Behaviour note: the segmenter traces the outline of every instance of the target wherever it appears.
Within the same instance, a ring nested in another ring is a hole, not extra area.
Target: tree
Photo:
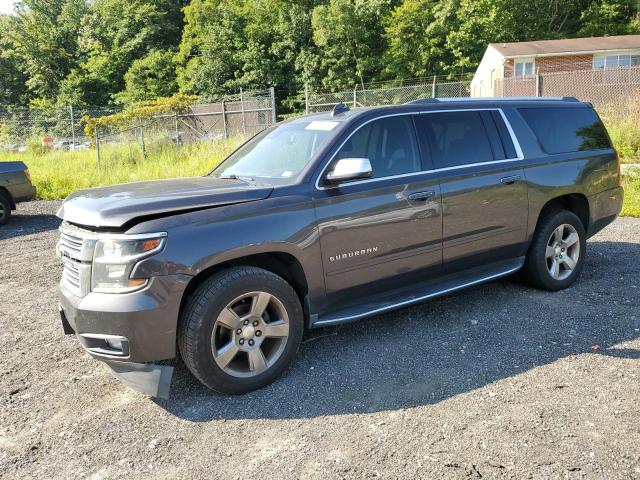
[[[27,78],[26,85],[34,95],[47,99],[54,98],[62,81],[77,63],[78,57],[78,45],[77,41],[81,20],[87,9],[85,0],[24,0],[16,5],[17,16],[13,22],[13,27],[7,35],[13,46],[13,52],[18,59]]]
[[[117,101],[123,104],[132,104],[144,100],[151,100],[160,97],[168,97],[177,91],[175,68],[173,61],[174,51],[170,50],[153,50],[146,56],[142,58],[134,60],[131,66],[125,75],[125,89],[116,95]]]
[[[578,35],[585,36],[622,35],[627,34],[640,33],[640,15],[639,10],[640,6],[636,0],[602,0],[591,3],[582,13],[580,17],[582,25]]]
[[[112,103],[116,93],[125,89],[125,75],[136,60],[144,57],[154,49],[163,50],[177,45],[182,24],[180,10],[181,2],[166,0],[132,0],[125,2],[118,0],[96,0],[90,4],[90,10],[83,20],[79,43],[83,58],[78,69],[65,82],[64,90],[68,101],[76,103],[92,103],[105,104]]]
[[[13,27],[12,23],[14,19],[10,16],[0,15],[0,110],[5,110],[9,107],[19,105],[23,105],[27,103],[29,98],[29,93],[25,85],[28,78],[22,70],[20,60],[14,51],[10,36]]]
[[[365,79],[370,80],[377,78],[381,70],[381,60],[386,47],[382,20],[398,2],[393,0],[331,0],[327,5],[320,5],[313,10],[312,24],[314,41],[321,50],[321,64],[324,71],[323,83],[328,86],[344,88],[352,88],[355,80],[363,84]]]
[[[524,2],[517,0],[461,0],[458,12],[459,27],[450,31],[447,35],[447,46],[455,57],[452,67],[459,70],[472,71],[478,64],[488,43],[564,38],[577,35],[581,12],[589,4],[589,0],[531,0]],[[445,0],[453,2],[458,0]]]
[[[242,14],[242,2],[238,0],[192,0],[191,4],[184,8],[184,17],[185,25],[176,60],[178,64],[177,77],[181,92],[189,94],[198,94],[215,95],[232,86],[242,68],[242,64],[237,56],[239,51],[245,46],[244,28],[245,24]]]
[[[435,26],[435,16],[440,2],[436,0],[405,0],[402,4],[395,8],[384,21],[385,29],[385,35],[388,45],[384,58],[385,70],[386,74],[392,78],[400,79],[424,76],[430,74],[439,73],[437,46],[441,39],[440,37],[429,35],[429,30]]]

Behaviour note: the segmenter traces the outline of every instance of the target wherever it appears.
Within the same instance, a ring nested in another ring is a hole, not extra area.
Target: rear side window
[[[420,116],[420,134],[425,136],[429,146],[429,150],[436,169],[494,161],[494,156],[491,144],[480,111],[459,111],[452,112],[428,113]]]
[[[553,154],[604,149],[612,147],[604,127],[595,112],[590,108],[573,108],[551,107],[549,108],[528,108],[518,109],[536,136],[541,146],[546,153]]]

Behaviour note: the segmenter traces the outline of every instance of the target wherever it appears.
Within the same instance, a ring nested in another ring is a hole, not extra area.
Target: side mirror
[[[346,181],[369,178],[373,174],[370,160],[366,158],[345,158],[337,161],[333,168],[326,176],[326,182],[330,184],[338,184]]]

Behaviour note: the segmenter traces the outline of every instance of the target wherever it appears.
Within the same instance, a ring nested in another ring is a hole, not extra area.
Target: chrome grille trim
[[[60,238],[57,245],[57,250],[63,265],[63,272],[61,281],[61,285],[77,296],[82,297],[86,296],[90,291],[91,283],[91,264],[93,257],[96,241],[93,232],[83,230],[64,224],[60,227]]]

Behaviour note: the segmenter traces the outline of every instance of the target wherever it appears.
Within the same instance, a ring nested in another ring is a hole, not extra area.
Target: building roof
[[[506,57],[532,56],[560,54],[570,54],[589,53],[612,50],[640,49],[640,35],[623,35],[621,36],[591,37],[554,40],[545,40],[525,42],[501,43],[493,43],[489,45]]]

